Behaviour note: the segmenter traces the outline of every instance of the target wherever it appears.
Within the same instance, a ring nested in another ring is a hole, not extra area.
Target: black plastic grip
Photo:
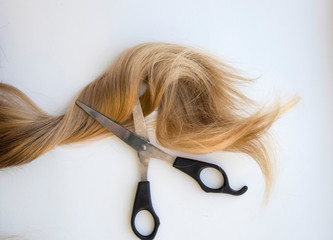
[[[154,211],[151,200],[150,188],[150,184],[149,181],[142,181],[138,183],[138,185],[136,195],[134,203],[132,215],[131,220],[131,224],[133,232],[141,239],[148,240],[154,239],[160,224],[159,218]],[[135,218],[138,213],[143,210],[147,210],[153,216],[154,222],[154,228],[151,234],[149,235],[143,235],[138,232],[135,225]]]
[[[187,158],[177,157],[175,161],[174,162],[173,167],[174,167],[192,177],[200,186],[205,192],[220,193],[224,193],[234,195],[240,195],[246,192],[248,188],[247,186],[243,186],[240,190],[237,191],[232,189],[229,184],[228,178],[226,174],[222,168],[216,165],[208,163],[190,159]],[[202,181],[200,178],[200,174],[203,169],[205,169],[206,168],[213,168],[219,171],[222,175],[224,179],[224,183],[221,187],[216,189],[207,187]]]

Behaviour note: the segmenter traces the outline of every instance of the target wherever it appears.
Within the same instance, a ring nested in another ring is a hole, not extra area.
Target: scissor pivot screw
[[[144,150],[144,152],[147,148],[148,147],[144,144],[142,144],[142,150]]]

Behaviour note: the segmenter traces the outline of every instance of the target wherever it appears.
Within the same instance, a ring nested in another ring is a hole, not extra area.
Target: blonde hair
[[[165,43],[146,43],[132,47],[121,54],[111,67],[82,90],[75,100],[78,99],[127,127],[133,129],[131,113],[141,84],[147,85],[147,90],[140,98],[145,117],[157,108],[156,135],[159,144],[168,148],[184,152],[198,154],[207,153],[219,150],[247,153],[259,164],[266,181],[266,193],[270,190],[273,178],[272,158],[264,138],[272,124],[282,112],[294,105],[296,101],[291,101],[283,106],[275,105],[265,110],[261,107],[254,112],[248,111],[257,105],[238,90],[238,85],[252,81],[239,75],[235,69],[206,54],[188,47]],[[0,168],[8,167],[27,163],[60,144],[66,144],[102,136],[110,136],[108,131],[79,108],[74,101],[65,114],[58,116],[52,116],[44,112],[29,99],[26,95],[14,87],[0,82]]]

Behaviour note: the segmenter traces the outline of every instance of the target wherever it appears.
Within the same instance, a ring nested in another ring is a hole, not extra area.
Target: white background
[[[260,240],[301,239],[333,239],[332,223],[333,219],[333,96],[333,47],[333,2],[328,0],[281,0],[277,1],[259,0],[182,1],[178,0],[159,1],[101,0],[88,1],[80,0],[55,0],[51,1],[33,0],[0,0],[0,81],[14,85],[24,92],[46,111],[55,115],[63,113],[74,97],[85,85],[92,81],[125,49],[136,44],[149,41],[165,41],[201,47],[245,70],[253,77],[262,76],[255,85],[247,89],[249,95],[263,103],[270,101],[279,95],[282,99],[297,93],[303,99],[294,109],[283,116],[274,126],[273,131],[278,142],[276,149],[279,154],[279,176],[270,202],[266,207],[262,206],[264,182],[258,166],[251,159],[240,154],[219,153],[195,157],[219,164],[225,169],[234,188],[238,188],[245,184],[249,186],[248,192],[240,197],[204,193],[190,178],[163,162],[152,160],[149,175],[154,206],[161,220],[161,225],[156,239],[252,239]],[[136,239],[130,228],[130,218],[137,182],[139,178],[136,154],[118,140],[112,137],[95,143],[75,144],[57,147],[29,164],[0,171],[0,239],[56,240],[115,239]]]

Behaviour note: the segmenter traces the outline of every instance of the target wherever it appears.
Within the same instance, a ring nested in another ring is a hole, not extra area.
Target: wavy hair
[[[147,85],[147,90],[140,98],[145,117],[157,108],[156,127],[156,135],[158,143],[163,146],[171,149],[188,153],[201,154],[220,150],[245,153],[251,156],[260,166],[266,181],[266,194],[270,190],[273,178],[273,162],[266,138],[268,130],[280,114],[294,105],[296,101],[292,100],[282,105],[277,104],[267,107],[260,107],[238,90],[239,85],[253,81],[240,75],[237,70],[198,50],[180,45],[164,43],[145,43],[133,47],[123,52],[107,70],[82,90],[74,100],[78,99],[127,127],[133,130],[132,110],[142,84]],[[33,103],[26,95],[14,87],[0,82],[0,168],[2,168],[28,163],[58,145],[71,143],[93,138],[110,136],[112,134],[84,112],[73,102],[65,114],[58,116],[53,116],[46,113]]]

